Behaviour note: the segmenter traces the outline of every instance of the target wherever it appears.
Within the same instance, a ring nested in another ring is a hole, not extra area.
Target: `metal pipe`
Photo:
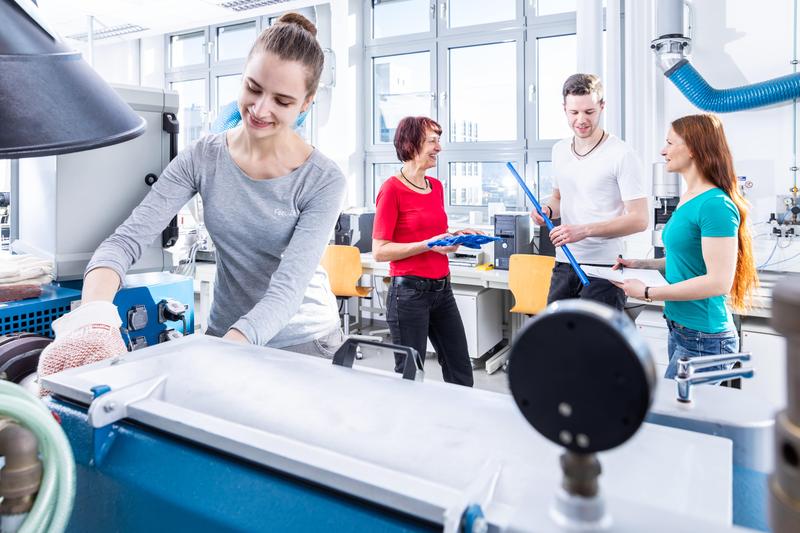
[[[38,440],[32,432],[10,420],[6,419],[0,433],[0,455],[5,456],[5,464],[0,471],[0,495],[3,499],[0,505],[0,516],[28,513],[31,509],[40,486],[42,474],[42,466],[38,456]]]

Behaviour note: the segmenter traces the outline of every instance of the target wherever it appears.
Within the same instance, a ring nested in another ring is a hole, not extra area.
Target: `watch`
[[[644,301],[650,303],[653,301],[651,297],[650,299],[649,293],[649,289],[651,288],[646,286],[644,290]]]

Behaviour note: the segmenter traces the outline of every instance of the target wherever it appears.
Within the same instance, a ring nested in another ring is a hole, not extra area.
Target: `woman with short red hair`
[[[398,159],[403,162],[398,176],[392,176],[381,187],[376,200],[376,213],[373,234],[373,256],[378,261],[390,261],[391,282],[387,302],[387,320],[394,344],[414,347],[424,360],[428,337],[434,347],[446,382],[468,386],[474,385],[463,324],[450,286],[448,253],[456,250],[457,246],[428,246],[429,242],[450,236],[444,205],[443,185],[440,181],[425,174],[426,170],[436,167],[442,129],[439,124],[427,117],[405,117],[397,126],[394,141]],[[403,359],[396,355],[395,371],[402,372]],[[462,230],[454,234],[478,233],[472,230]]]

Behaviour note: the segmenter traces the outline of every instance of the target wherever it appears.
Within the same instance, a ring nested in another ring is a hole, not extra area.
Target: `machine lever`
[[[677,386],[677,401],[684,403],[689,403],[692,401],[691,388],[692,385],[717,383],[721,381],[737,378],[752,378],[755,371],[751,368],[738,368],[740,369],[706,372],[690,375],[677,375],[675,379]]]
[[[743,362],[751,360],[751,352],[746,353],[724,354],[691,358],[685,357],[681,357],[678,361],[677,374],[686,377],[690,376],[697,370],[714,366],[724,363]]]
[[[415,349],[410,347],[374,341],[352,338],[347,338],[340,348],[334,354],[332,364],[349,368],[353,366],[358,348],[364,346],[368,346],[373,347],[377,351],[391,354],[393,356],[395,353],[404,354],[404,363],[402,375],[403,379],[415,381],[422,381],[424,375],[422,359],[419,354]]]

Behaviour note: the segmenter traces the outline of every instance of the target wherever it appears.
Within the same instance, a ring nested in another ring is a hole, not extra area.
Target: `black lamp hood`
[[[145,123],[81,57],[80,53],[71,49],[53,32],[49,32],[39,18],[33,5],[25,0],[0,0],[0,113],[0,159],[11,159],[68,153],[102,147],[130,140],[145,132]]]

